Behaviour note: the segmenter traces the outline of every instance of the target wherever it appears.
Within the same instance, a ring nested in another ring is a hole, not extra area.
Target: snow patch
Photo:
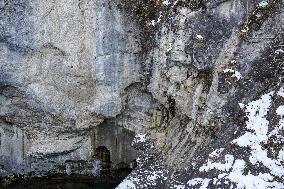
[[[269,126],[269,122],[266,118],[272,102],[272,96],[276,92],[271,92],[262,96],[257,100],[246,104],[239,103],[239,105],[246,113],[248,119],[246,122],[246,126],[247,132],[231,142],[241,147],[245,147],[250,150],[249,163],[253,166],[260,163],[269,170],[267,173],[258,172],[260,173],[251,173],[248,167],[248,163],[242,159],[234,159],[233,155],[229,154],[225,155],[225,163],[217,162],[216,158],[218,158],[223,151],[222,148],[214,151],[210,154],[206,164],[200,167],[199,171],[202,172],[206,171],[207,172],[213,169],[221,171],[221,172],[218,176],[211,178],[214,185],[217,185],[222,179],[225,184],[230,181],[236,184],[236,188],[241,189],[264,189],[273,188],[277,189],[284,188],[284,184],[280,182],[275,181],[275,175],[279,178],[284,177],[284,169],[281,163],[284,159],[284,149],[282,148],[279,152],[277,157],[273,159],[268,157],[267,150],[261,145],[268,143],[269,137],[274,136],[284,129],[284,118],[282,118],[284,114],[284,106],[278,107],[276,111],[278,115],[282,116],[279,122],[279,127],[275,126],[273,131],[269,132],[268,128]],[[191,185],[196,185],[204,182],[204,186],[208,185],[210,179],[206,178],[197,178],[189,181]],[[284,95],[282,88],[277,94],[280,95]]]
[[[246,123],[246,128],[249,130],[245,134],[234,140],[231,142],[243,147],[249,147],[251,150],[251,154],[249,158],[251,163],[255,165],[258,162],[260,162],[270,170],[270,172],[276,176],[284,176],[284,169],[279,160],[272,159],[268,157],[267,150],[263,148],[261,144],[267,143],[268,137],[268,132],[269,122],[266,118],[268,112],[271,105],[273,92],[264,95],[258,100],[251,102],[244,107],[247,114],[248,120]]]
[[[185,189],[185,186],[183,185],[175,185],[174,184],[173,189]]]
[[[204,178],[206,179],[200,178],[195,178],[190,180],[186,183],[190,186],[192,186],[201,185],[199,189],[207,189],[208,185],[211,180],[211,179]]]
[[[263,1],[261,1],[258,5],[258,6],[263,8],[268,6],[268,2],[265,0]]]
[[[131,180],[125,180],[117,186],[116,189],[136,189],[136,187],[133,181]]]
[[[162,2],[164,3],[162,4],[167,6],[171,4],[169,0],[165,0]]]
[[[137,134],[134,139],[135,142],[138,143],[142,143],[146,141],[146,136],[147,138],[146,134],[140,133],[141,134]]]
[[[277,92],[277,96],[278,95],[282,97],[284,97],[284,87],[280,88],[281,89]]]
[[[281,116],[283,116],[284,114],[284,106],[281,106],[277,108],[276,113]]]
[[[242,189],[244,188],[249,189],[257,189],[280,188],[284,188],[284,185],[281,183],[276,182],[272,182],[273,178],[270,174],[264,173],[260,173],[257,175],[256,176],[249,173],[247,174],[249,175],[243,175],[243,171],[246,165],[245,161],[243,160],[238,160],[240,159],[236,160],[232,171],[228,176],[229,179],[237,184],[237,188]]]
[[[199,40],[203,40],[205,38],[201,35],[196,35],[196,39]]]
[[[257,146],[261,142],[266,140],[267,138],[268,126],[269,122],[265,117],[271,104],[271,96],[272,96],[274,92],[272,92],[262,96],[261,99],[254,101],[250,103],[246,106],[242,105],[240,107],[245,110],[246,113],[249,120],[246,123],[246,128],[251,131],[246,133],[242,136],[237,139],[233,140],[233,143],[235,143],[243,147],[252,146],[253,148]]]
[[[232,73],[232,77],[234,77],[238,80],[240,80],[242,78],[242,74],[241,76],[240,72],[236,71],[232,69],[226,69],[222,71],[225,73]]]
[[[209,159],[207,163],[199,168],[200,173],[201,172],[205,172],[204,171],[206,172],[210,170],[217,169],[215,170],[225,171],[229,171],[232,166],[234,162],[234,157],[231,155],[225,155],[225,163],[213,162]]]
[[[284,51],[282,49],[278,49],[274,52],[277,54],[281,54],[284,53]]]
[[[169,43],[169,45],[167,49],[167,52],[171,51],[173,47],[173,44],[171,43]]]
[[[210,155],[209,153],[209,157],[219,157],[219,156],[224,150],[224,148],[222,148],[214,150]]]

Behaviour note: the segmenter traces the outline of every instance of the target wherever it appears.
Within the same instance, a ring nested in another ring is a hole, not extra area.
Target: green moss
[[[279,0],[270,0],[268,6],[262,7],[257,6],[250,16],[248,17],[247,21],[241,28],[241,37],[245,38],[251,35],[252,32],[255,31],[259,30],[263,24],[268,18],[272,16],[276,9],[278,4],[282,1]]]
[[[273,175],[270,176],[273,176],[273,181],[282,182],[282,181],[281,177]]]
[[[273,158],[277,158],[281,149],[284,148],[284,143],[280,141],[278,141],[273,137],[272,137],[268,139],[267,143],[261,144],[263,150],[270,150],[272,152]],[[283,130],[282,132],[281,130],[278,134],[282,135],[284,136]]]
[[[248,175],[248,174],[253,168],[253,164],[250,162],[248,162],[243,170],[243,175],[246,175],[244,176]]]
[[[284,98],[281,96],[276,96],[275,99],[275,103],[278,104],[284,104]]]
[[[172,118],[173,116],[174,118],[176,111],[176,104],[175,99],[174,99],[170,96],[169,95],[167,100],[168,106],[168,111]]]
[[[268,145],[266,144],[261,144],[262,150],[268,149]]]
[[[224,80],[227,81],[231,84],[229,85],[231,85],[235,87],[236,87],[241,84],[241,80],[239,79],[235,76],[234,77],[234,72],[222,72],[224,71],[218,73],[218,74],[226,79]]]
[[[194,11],[198,10],[199,9],[206,9],[206,6],[203,0],[188,0],[186,1],[179,1],[176,3],[174,8],[176,9],[176,7],[187,7]]]
[[[118,3],[117,6],[118,10],[122,11],[124,6],[122,5],[124,4]]]
[[[157,128],[161,128],[167,126],[170,120],[170,119],[174,117],[176,113],[176,104],[174,99],[170,96],[168,96],[166,105],[162,105],[159,109],[156,110],[153,116],[153,118],[152,129]]]
[[[156,128],[160,128],[162,127],[164,118],[165,110],[163,107],[162,109],[158,110],[156,110],[153,116],[153,120],[152,129]]]
[[[208,70],[210,69],[206,70],[200,70],[198,73],[197,77],[203,80],[205,84],[204,89],[202,89],[206,92],[209,92],[209,90],[212,84],[213,80],[213,75],[212,70]]]
[[[281,149],[282,149],[282,145],[277,145],[274,149],[274,153],[273,154],[274,158],[277,158]]]

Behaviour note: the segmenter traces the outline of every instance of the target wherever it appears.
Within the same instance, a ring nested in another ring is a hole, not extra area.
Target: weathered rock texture
[[[0,70],[0,84],[1,102],[0,113],[2,142],[1,147],[1,158],[3,158],[4,172],[22,171],[22,168],[44,170],[52,168],[53,164],[61,163],[69,159],[89,160],[93,154],[91,130],[106,119],[120,114],[124,108],[125,89],[133,83],[139,82],[142,57],[140,44],[141,32],[137,24],[133,22],[124,9],[119,9],[119,2],[102,1],[1,1],[0,6],[0,50]],[[139,103],[138,97],[133,96],[133,103]],[[142,100],[148,100],[149,96],[144,96]],[[12,169],[5,164],[14,165]]]
[[[89,160],[92,155],[92,143],[91,130],[107,119],[114,119],[116,124],[137,133],[134,145],[138,152],[138,166],[118,188],[273,188],[284,188],[283,143],[284,88],[283,83],[284,40],[283,31],[284,17],[282,0],[258,0],[254,1],[238,0],[198,0],[136,1],[84,0],[32,1],[0,1],[0,67],[0,88],[1,150],[1,154],[4,164],[3,171],[10,173],[14,171],[6,165],[16,165],[15,169],[21,172],[22,167],[31,167],[31,159],[36,159],[35,169],[48,170],[69,159],[78,159]],[[40,168],[41,165],[50,165],[51,167]],[[14,157],[17,152],[21,152],[21,156]],[[7,142],[8,131],[11,143]]]
[[[151,65],[151,77],[148,89],[156,100],[158,105],[153,114],[153,124],[146,129],[150,134],[150,138],[155,139],[154,160],[150,161],[146,158],[142,158],[139,166],[119,187],[124,188],[272,188],[283,188],[283,124],[280,117],[283,113],[283,94],[279,91],[283,90],[283,1],[235,1],[167,1],[165,7],[157,11],[157,16],[152,22],[154,31],[151,38],[154,42],[146,60],[146,64]],[[144,155],[149,156],[150,152],[146,151]]]

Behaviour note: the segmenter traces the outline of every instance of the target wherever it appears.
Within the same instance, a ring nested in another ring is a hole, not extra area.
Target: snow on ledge
[[[264,189],[273,188],[277,189],[284,188],[284,184],[275,180],[275,177],[284,177],[284,169],[281,163],[284,159],[284,149],[281,149],[277,157],[272,159],[268,157],[268,152],[262,145],[268,142],[269,138],[273,135],[277,134],[284,129],[284,106],[278,106],[275,113],[280,116],[279,125],[274,126],[274,130],[269,130],[270,124],[266,117],[271,107],[272,101],[272,96],[276,94],[284,97],[284,88],[281,88],[277,93],[273,91],[269,93],[262,95],[259,99],[246,104],[238,103],[241,108],[245,112],[248,119],[245,123],[246,132],[242,135],[232,141],[232,143],[242,148],[243,147],[249,150],[249,161],[234,157],[233,154],[223,154],[225,148],[216,149],[209,155],[206,163],[199,168],[199,172],[208,172],[208,175],[213,170],[217,171],[217,175],[209,178],[193,178],[187,181],[189,182],[183,184],[181,183],[174,185],[170,188],[177,189],[196,188],[205,189],[217,184],[223,181],[227,184],[228,188],[233,187],[232,182],[239,189]],[[166,180],[167,178],[163,176],[163,170],[148,171],[142,170],[138,173],[146,176],[142,179],[147,182],[146,186],[156,186],[158,179]],[[136,189],[141,178],[138,177],[125,179],[116,189]],[[264,166],[268,171],[254,173],[249,169],[246,171],[248,163],[253,166],[260,165]],[[136,142],[147,142],[147,134],[142,134],[137,134],[135,138]],[[222,154],[223,160],[219,160]]]
[[[207,172],[213,169],[219,171],[219,175],[214,178],[197,178],[189,180],[190,187],[191,186],[203,185],[198,188],[206,188],[211,181],[215,185],[221,179],[227,180],[235,183],[238,189],[262,189],[273,188],[277,189],[284,188],[284,184],[274,180],[275,176],[282,177],[284,176],[284,169],[281,163],[284,159],[284,149],[281,149],[277,157],[273,159],[268,157],[267,150],[262,147],[262,144],[267,143],[270,135],[277,133],[284,128],[284,118],[282,118],[284,114],[284,106],[277,107],[276,113],[281,116],[279,123],[273,131],[269,132],[269,122],[266,118],[272,102],[272,96],[275,92],[271,92],[261,96],[258,100],[245,104],[239,103],[240,107],[245,111],[248,119],[246,122],[246,126],[247,132],[236,139],[233,140],[232,143],[250,150],[249,162],[254,166],[258,163],[260,163],[268,169],[268,173],[261,173],[261,172],[252,174],[249,169],[244,175],[244,171],[249,163],[242,159],[234,159],[234,156],[230,154],[225,155],[225,163],[214,161],[214,158],[219,157],[223,150],[224,149],[218,149],[212,152],[209,156],[207,163],[200,167],[199,172]],[[284,90],[282,89],[276,94],[281,96],[284,94]]]
[[[146,142],[147,139],[147,135],[143,133],[140,133],[136,135],[134,139],[134,142],[137,143],[141,143]]]
[[[242,78],[242,74],[241,76],[240,72],[236,71],[232,69],[226,69],[222,71],[225,73],[232,73],[232,77],[234,77],[238,80],[240,80]]]
[[[126,180],[128,179],[125,180],[116,187],[116,189],[136,189],[136,187],[133,181],[131,180]]]

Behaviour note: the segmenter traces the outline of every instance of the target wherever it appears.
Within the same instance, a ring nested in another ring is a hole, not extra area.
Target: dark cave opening
[[[101,161],[102,165],[102,169],[110,169],[111,167],[111,158],[110,151],[106,148],[108,147],[103,146],[99,146],[99,147],[95,149],[95,151],[94,158],[100,161]]]
[[[117,125],[117,119],[108,119],[101,124],[95,127],[92,132],[93,132],[92,136],[93,136],[92,140],[93,158],[98,159],[102,161],[103,168],[107,167],[111,170],[128,169],[130,170],[135,167],[135,164],[137,153],[132,144],[133,138],[134,140],[135,133],[131,131]]]
[[[137,154],[136,150],[132,146],[132,142],[136,133],[117,125],[117,119],[108,119],[91,130],[89,134],[91,144],[87,148],[91,150],[89,160],[75,159],[67,159],[64,163],[54,170],[45,174],[46,176],[37,177],[36,175],[25,180],[21,178],[26,175],[19,175],[15,182],[5,188],[21,189],[25,188],[26,189],[40,188],[45,189],[53,188],[68,189],[87,189],[91,188],[112,189],[116,187],[122,180],[130,174],[132,170],[136,168],[137,164],[136,162]]]

